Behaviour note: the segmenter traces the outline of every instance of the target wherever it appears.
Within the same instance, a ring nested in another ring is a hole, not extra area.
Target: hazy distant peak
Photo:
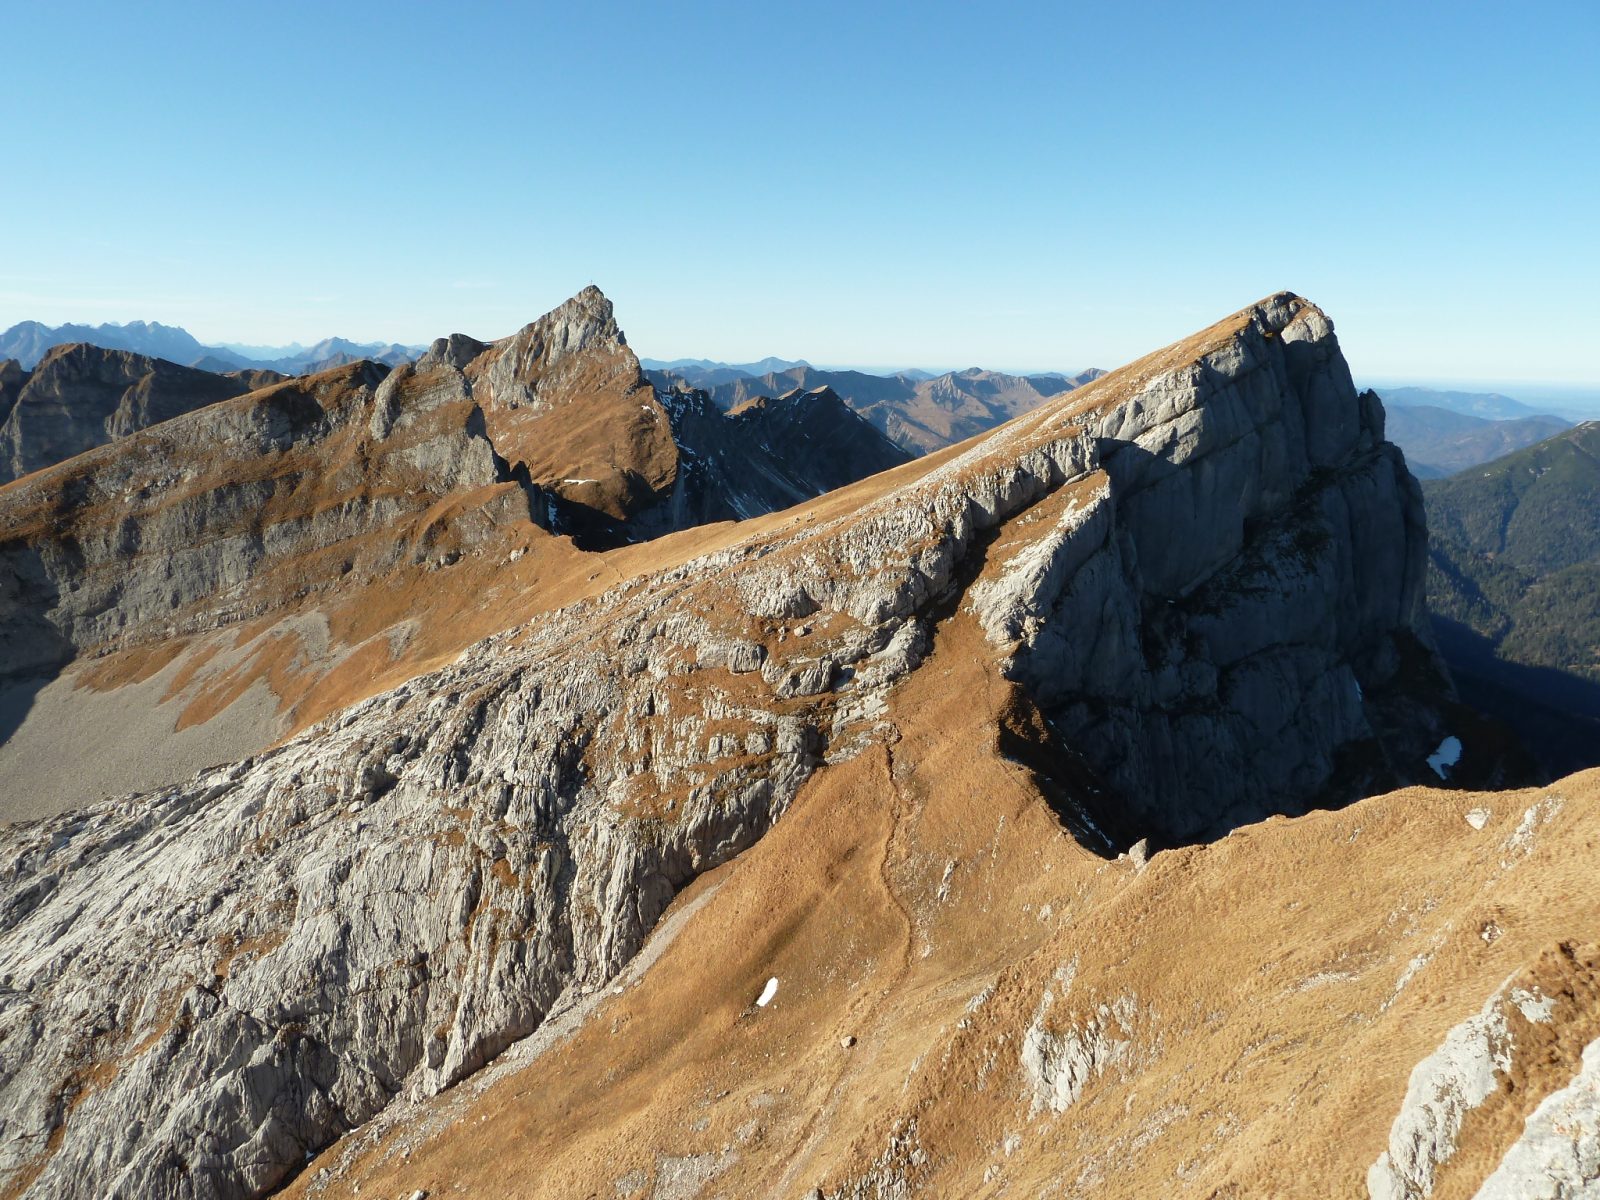
[[[365,357],[392,366],[415,356],[421,348],[381,342],[361,343],[338,337],[327,338],[308,348],[298,342],[276,347],[238,344],[203,345],[184,328],[141,320],[118,324],[49,326],[28,319],[0,333],[0,358],[16,358],[25,369],[35,367],[53,346],[78,343],[94,345],[109,350],[124,351],[216,372],[269,369],[288,374],[301,374]]]
[[[1552,414],[1497,392],[1470,392],[1438,389],[1420,386],[1380,387],[1375,388],[1386,405],[1406,407],[1428,406],[1487,419],[1502,420]]]
[[[640,360],[643,367],[649,370],[679,373],[730,373],[734,375],[758,376],[812,367],[806,360],[790,360],[772,356],[768,356],[757,361],[744,363],[731,363],[701,358],[682,358],[671,360],[644,358]]]

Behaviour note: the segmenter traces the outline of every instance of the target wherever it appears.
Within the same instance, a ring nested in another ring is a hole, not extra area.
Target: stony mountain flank
[[[914,769],[919,756],[949,754],[951,787],[973,777],[963,753],[1001,764],[1014,828],[1086,863],[1217,836],[1242,823],[1437,776],[1425,762],[1459,719],[1428,637],[1421,591],[1426,540],[1418,489],[1383,432],[1377,399],[1356,394],[1326,316],[1284,293],[1040,408],[968,447],[942,452],[707,539],[683,536],[595,557],[621,571],[562,608],[506,627],[439,668],[355,704],[274,749],[170,787],[0,832],[0,1169],[12,1190],[34,1195],[226,1197],[265,1195],[316,1153],[399,1103],[436,1094],[612,984],[677,896],[748,849],[809,795],[866,778],[838,831],[894,898],[893,871],[935,872],[962,889],[964,847],[994,824],[927,826],[915,851],[895,830],[945,784]],[[388,483],[390,470],[483,479],[475,502],[539,513],[541,496],[627,522],[688,476],[666,430],[674,419],[636,375],[597,291],[491,348],[454,338],[380,380],[352,370],[325,403],[292,386],[247,398],[233,417],[271,465],[295,453],[298,419],[346,433],[349,500],[286,513],[284,533],[231,543],[268,556],[313,525],[391,503],[404,531],[411,486]],[[1088,1068],[1068,1041],[1036,1040],[1033,1094],[1050,1110],[1095,1063],[1119,1063],[1122,1016],[1107,992]],[[916,1131],[870,1129],[885,1157],[845,1195],[901,1194],[918,1165]],[[936,754],[918,717],[954,702],[971,715]],[[624,440],[585,439],[581,417],[632,406]],[[301,494],[269,472],[255,511]],[[553,415],[578,402],[575,380],[596,400],[564,426]],[[770,925],[744,945],[777,948],[787,935]],[[909,968],[923,952],[910,936],[896,958]],[[69,629],[98,631],[88,607]],[[881,856],[863,830],[887,828]],[[1041,1008],[1041,1030],[1067,1018]]]
[[[14,359],[0,364],[0,485],[151,425],[247,391],[247,383],[128,352],[79,343],[59,346],[47,351],[36,367],[26,373]]]
[[[898,740],[817,775],[764,840],[678,897],[630,967],[454,1090],[391,1108],[314,1159],[285,1192],[289,1197],[626,1197],[1067,1197],[1495,1198],[1582,1196],[1600,1174],[1600,908],[1592,881],[1600,824],[1600,774],[1590,772],[1547,789],[1489,793],[1410,788],[1337,810],[1247,826],[1212,844],[1106,861],[1064,835],[999,732],[1015,719],[972,655],[973,623],[956,616],[896,704]]]
[[[163,756],[144,731],[122,744],[120,731],[133,725],[105,702],[100,731],[74,722],[61,686],[35,704],[31,695],[75,660],[78,683],[99,696],[138,685],[134,707],[167,706],[171,738],[225,716],[241,698],[256,708],[279,701],[292,728],[378,689],[366,680],[396,682],[504,625],[488,595],[498,589],[521,617],[570,599],[582,547],[616,546],[790,506],[906,459],[866,424],[826,396],[726,418],[694,395],[660,396],[645,380],[603,294],[592,288],[510,337],[490,344],[455,335],[395,370],[368,361],[278,382],[143,428],[0,489],[0,688],[12,684],[11,707],[36,714],[34,725],[0,748],[0,794],[7,817],[169,782],[216,758],[171,757],[177,775],[161,774]],[[51,351],[11,412],[14,427],[40,384],[80,357],[124,363],[132,356],[83,348]],[[78,783],[54,768],[68,744],[88,737],[102,765]],[[282,722],[255,719],[256,741],[241,729],[222,744],[263,749],[286,731]],[[239,392],[245,384],[140,359],[157,381],[176,373]],[[116,768],[137,762],[136,783],[115,783]],[[76,391],[59,410],[83,415]],[[0,694],[0,738],[10,731]]]

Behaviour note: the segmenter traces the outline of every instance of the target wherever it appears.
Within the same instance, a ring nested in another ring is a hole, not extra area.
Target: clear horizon
[[[36,98],[7,125],[26,180],[0,198],[0,226],[14,232],[0,271],[0,324],[149,320],[184,326],[203,343],[424,342],[451,332],[502,337],[595,281],[641,357],[750,361],[770,355],[832,363],[963,363],[1026,371],[1118,366],[1280,289],[1294,289],[1329,311],[1357,376],[1596,387],[1594,278],[1600,273],[1600,161],[1579,152],[1600,125],[1600,11],[1589,4],[1348,6],[1332,11],[1229,12],[1195,4],[878,8],[822,3],[799,9],[604,5],[530,13],[469,4],[447,19],[369,3],[235,12],[184,4],[43,6],[11,13],[12,95]]]

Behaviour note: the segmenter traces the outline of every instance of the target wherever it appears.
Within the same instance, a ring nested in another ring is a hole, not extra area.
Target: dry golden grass
[[[1413,789],[1295,820],[1273,819],[1211,845],[1158,854],[1144,871],[1092,856],[1064,832],[1028,771],[998,751],[999,725],[1028,704],[987,666],[988,649],[964,616],[943,628],[933,658],[894,696],[895,735],[853,761],[821,771],[767,838],[673,907],[699,906],[646,974],[535,1062],[483,1092],[433,1102],[450,1123],[432,1136],[397,1132],[329,1184],[326,1195],[466,1194],[495,1197],[645,1196],[673,1158],[711,1155],[706,1197],[798,1196],[866,1173],[900,1132],[927,1158],[908,1175],[928,1196],[1040,1195],[1361,1196],[1415,1065],[1514,972],[1569,1006],[1504,1096],[1481,1109],[1436,1194],[1455,1194],[1497,1162],[1536,1100],[1571,1077],[1584,1042],[1600,1034],[1595,949],[1561,950],[1593,939],[1600,899],[1592,883],[1600,825],[1600,771],[1553,788],[1564,801],[1521,856],[1504,844],[1543,791],[1486,795]],[[1032,1112],[1019,1047],[1049,988],[1056,998],[1046,1022],[1054,1030],[1100,1022],[1127,1047],[1063,1113]],[[315,1162],[287,1194],[299,1197],[338,1150]],[[781,980],[775,1002],[759,1010],[753,1000],[769,976]],[[1099,1011],[1127,998],[1127,1030]],[[1493,811],[1482,832],[1463,818],[1478,805]]]

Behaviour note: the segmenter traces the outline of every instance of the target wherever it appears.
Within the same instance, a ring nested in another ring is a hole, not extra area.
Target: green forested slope
[[[1591,422],[1479,467],[1424,484],[1431,538],[1429,597],[1439,641],[1466,699],[1512,723],[1553,771],[1600,763],[1600,423]]]

